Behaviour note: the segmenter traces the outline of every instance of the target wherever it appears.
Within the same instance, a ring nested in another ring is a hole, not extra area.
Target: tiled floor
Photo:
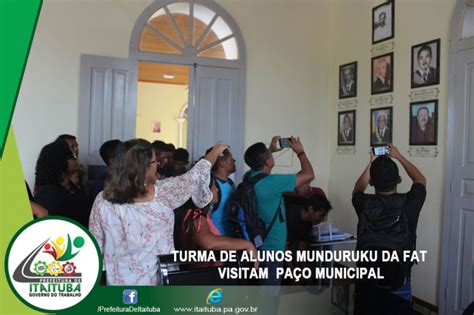
[[[425,307],[422,306],[414,303],[413,307],[415,315],[437,315],[438,313],[425,308]]]

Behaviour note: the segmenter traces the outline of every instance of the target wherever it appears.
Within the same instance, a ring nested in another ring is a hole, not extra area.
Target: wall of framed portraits
[[[437,258],[440,254],[444,185],[444,173],[446,133],[448,41],[451,20],[456,0],[436,1],[370,1],[364,2],[346,1],[336,1],[334,12],[335,26],[332,30],[333,80],[331,111],[330,120],[333,124],[330,137],[331,153],[329,191],[330,199],[337,211],[331,214],[331,219],[344,230],[356,232],[357,218],[349,198],[355,181],[369,162],[369,147],[394,143],[406,157],[415,163],[426,176],[429,187],[426,201],[420,215],[418,230],[417,248],[428,250],[430,258],[413,270],[413,295],[437,306],[440,262]],[[410,189],[411,182],[400,165],[402,180],[399,190],[404,192]],[[430,18],[420,20],[428,9]]]

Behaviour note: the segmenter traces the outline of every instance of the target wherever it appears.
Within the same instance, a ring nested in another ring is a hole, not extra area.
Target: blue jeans
[[[260,268],[267,268],[268,270],[268,278],[266,279],[262,279],[259,281],[259,285],[264,286],[280,286],[281,284],[281,278],[277,278],[276,273],[277,268],[281,268],[284,266],[284,262],[271,262],[267,261],[260,264]]]
[[[406,281],[405,285],[394,291],[391,293],[403,299],[411,302],[412,300],[412,290],[411,283],[410,281]]]

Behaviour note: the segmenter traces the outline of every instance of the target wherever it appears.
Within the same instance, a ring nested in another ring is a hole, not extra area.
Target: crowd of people
[[[104,259],[107,285],[159,285],[158,268],[158,256],[171,253],[175,250],[240,250],[252,252],[256,258],[256,251],[282,251],[289,248],[287,216],[283,194],[289,192],[303,196],[306,200],[301,207],[301,219],[311,225],[325,221],[331,206],[324,193],[309,186],[315,177],[312,165],[299,138],[289,138],[290,147],[300,162],[300,171],[293,174],[272,174],[275,163],[273,153],[283,149],[278,145],[280,137],[274,136],[268,148],[262,141],[247,147],[243,158],[250,169],[243,177],[243,183],[251,182],[255,195],[257,216],[264,224],[266,230],[260,244],[256,240],[239,237],[231,218],[232,214],[229,204],[238,189],[230,177],[236,170],[235,158],[227,144],[218,143],[208,150],[200,160],[191,165],[188,152],[161,141],[148,142],[142,139],[133,139],[128,141],[112,140],[105,142],[99,150],[106,167],[91,185],[84,185],[84,170],[78,159],[79,149],[75,136],[62,135],[42,148],[37,161],[35,185],[30,200],[35,218],[50,214],[64,216],[87,226],[97,240]],[[356,182],[352,199],[357,215],[361,218],[375,207],[382,209],[396,203],[407,213],[411,236],[415,235],[418,217],[426,195],[426,180],[416,167],[403,157],[395,146],[389,145],[390,156],[375,157],[371,153],[371,160],[361,176]],[[268,278],[260,281],[261,285],[279,286],[282,280],[276,276],[276,269],[283,266],[283,262],[263,261],[254,265],[268,268]],[[391,157],[399,161],[414,182],[411,190],[406,195],[397,193],[397,184],[401,181],[397,167]],[[357,304],[361,309],[371,302],[367,294],[379,294],[378,290],[372,291],[359,284]],[[363,193],[369,184],[375,187],[376,195],[371,195]],[[404,289],[411,289],[408,273],[403,284]]]

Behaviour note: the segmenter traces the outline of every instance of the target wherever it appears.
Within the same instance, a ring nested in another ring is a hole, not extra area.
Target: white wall
[[[329,76],[331,72],[329,60],[330,53],[329,49],[330,39],[328,33],[330,1],[243,1],[221,0],[219,2],[233,17],[241,29],[247,50],[246,132],[246,146],[261,141],[268,143],[275,134],[283,137],[300,136],[306,151],[315,168],[316,178],[313,184],[327,190],[329,175],[329,158],[327,132],[329,128]],[[277,166],[274,171],[286,173],[299,170],[299,160],[287,151],[282,157],[276,159]]]
[[[80,54],[91,54],[116,57],[128,57],[130,33],[136,18],[151,1],[105,0],[98,1],[88,0],[75,1],[71,0],[48,0],[43,3],[14,114],[13,124],[25,177],[31,186],[34,182],[34,170],[37,157],[42,147],[56,138],[59,134],[68,133],[75,135],[78,129],[78,102]]]
[[[419,218],[417,248],[428,251],[427,260],[413,268],[413,295],[438,306],[438,291],[440,267],[443,201],[444,189],[443,185],[446,148],[446,134],[448,59],[448,37],[451,19],[456,0],[412,1],[396,1],[395,12],[395,26],[393,114],[393,141],[404,155],[416,165],[427,178],[427,198]],[[330,179],[329,196],[334,208],[331,218],[344,230],[356,232],[357,218],[351,203],[351,195],[354,183],[369,162],[370,108],[370,100],[371,25],[372,8],[381,3],[380,1],[365,1],[339,0],[334,5],[331,49],[332,55],[331,88],[330,143]],[[441,37],[441,51],[439,96],[438,147],[439,155],[435,158],[410,158],[407,152],[409,148],[409,122],[411,46]],[[357,125],[355,155],[336,155],[337,141],[338,81],[339,65],[358,60]],[[398,189],[401,193],[410,190],[411,181],[399,164],[403,181]],[[428,6],[430,18],[420,24],[420,12],[427,12]],[[374,193],[371,187],[368,192]]]
[[[136,136],[150,141],[159,140],[169,143],[173,143],[178,148],[178,124],[177,119],[183,106],[187,103],[188,97],[187,87],[182,85],[161,84],[155,83],[139,82],[137,89],[137,109]],[[155,120],[161,122],[161,133],[153,133],[152,125]]]

